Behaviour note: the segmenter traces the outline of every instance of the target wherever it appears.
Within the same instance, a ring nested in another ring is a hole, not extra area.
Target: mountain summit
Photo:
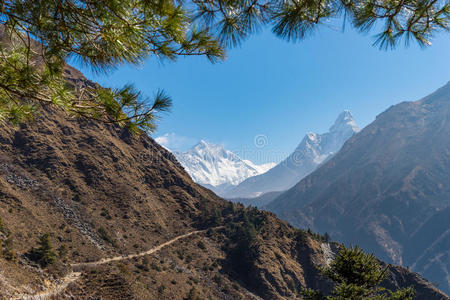
[[[249,161],[241,159],[239,156],[230,151],[225,149],[222,145],[209,143],[202,140],[199,143],[185,153],[179,152],[174,152],[175,156],[192,178],[196,182],[211,189],[220,195],[225,190],[232,186],[237,184],[250,177],[262,174],[275,165],[274,163],[270,163],[262,165],[256,165]]]
[[[300,231],[279,220],[271,213],[225,201],[210,191],[194,183],[172,154],[145,134],[133,135],[128,129],[91,120],[71,119],[63,112],[44,105],[34,122],[15,127],[0,124],[0,299],[175,299],[299,299],[298,290],[305,288],[314,288],[326,293],[330,290],[330,283],[322,278],[316,266],[326,266],[339,250],[340,244],[324,242],[324,238],[307,231]],[[404,268],[389,266],[389,278],[384,286],[395,289],[412,285],[417,291],[419,299],[441,300],[445,296],[424,279]],[[79,83],[87,82],[83,77],[79,77]]]
[[[270,210],[297,226],[330,233],[331,237],[347,243],[356,243],[387,261],[407,266],[436,282],[446,291],[450,291],[450,191],[450,82],[445,86],[421,100],[413,102],[403,102],[390,108],[378,116],[376,120],[350,139],[334,157],[300,182],[294,187],[281,195],[267,206]]]
[[[337,118],[334,124],[329,130],[330,132],[339,131],[345,131],[350,130],[354,132],[358,132],[359,128],[356,123],[353,117],[353,116],[349,110],[344,110]]]
[[[338,117],[327,133],[319,134],[311,132],[306,135],[292,154],[278,165],[264,174],[249,178],[244,181],[237,186],[226,193],[225,197],[230,199],[235,198],[248,198],[257,197],[265,193],[277,191],[283,191],[289,189],[304,177],[316,169],[322,163],[337,152],[350,137],[359,130],[350,111],[344,110]]]

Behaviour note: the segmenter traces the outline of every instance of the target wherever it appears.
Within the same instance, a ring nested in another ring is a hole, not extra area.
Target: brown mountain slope
[[[300,227],[308,227],[321,232],[329,232],[332,238],[349,243],[357,243],[367,250],[372,251],[386,261],[409,266],[434,282],[438,282],[443,290],[450,291],[450,101],[450,82],[448,84],[422,100],[414,102],[404,102],[390,108],[385,112],[378,116],[376,120],[347,142],[338,154],[320,168],[269,204],[268,208],[279,216]]]
[[[0,298],[5,299],[37,295],[56,296],[69,295],[76,299],[199,299],[195,296],[205,299],[296,299],[301,285],[327,291],[331,285],[320,278],[314,265],[324,265],[338,245],[328,245],[313,235],[297,230],[268,213],[230,203],[194,183],[171,154],[145,135],[133,136],[126,130],[115,126],[86,121],[68,120],[62,112],[45,108],[34,123],[15,128],[3,125],[0,130],[0,236],[3,243],[0,261]],[[392,267],[392,278],[388,284],[405,287],[413,284],[419,292],[419,299],[444,299],[444,295],[434,288],[426,281],[405,269]],[[58,255],[56,263],[43,270],[31,260],[30,249],[38,246],[38,237],[49,232]],[[92,84],[86,81],[74,70],[68,68],[68,74],[74,84]]]

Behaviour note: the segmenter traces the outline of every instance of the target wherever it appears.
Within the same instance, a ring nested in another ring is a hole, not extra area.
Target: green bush
[[[7,235],[8,230],[7,229],[1,217],[0,218],[0,232],[6,235]]]
[[[57,257],[57,253],[53,250],[53,248],[50,237],[50,234],[46,233],[39,238],[39,243],[38,241],[39,247],[37,248],[32,248],[29,253],[29,257],[34,261],[38,263],[43,267],[45,267],[54,263],[55,263]]]
[[[203,250],[207,249],[206,248],[205,243],[204,245],[203,241],[199,241],[197,244],[198,248],[199,248]]]
[[[0,233],[1,233],[6,237],[4,240],[0,240],[0,257],[3,257],[2,256],[6,259],[11,261],[15,261],[16,259],[16,254],[14,250],[13,249],[13,240],[11,236],[11,232],[6,226],[3,221],[1,217],[0,218]]]
[[[102,208],[102,213],[101,211],[100,215],[108,220],[111,220],[112,219],[111,215],[110,215],[108,210],[104,208]]]
[[[193,259],[191,255],[187,255],[185,261],[187,263],[191,263]]]
[[[413,287],[392,291],[383,288],[379,286],[387,276],[388,268],[382,268],[377,258],[372,254],[365,254],[362,249],[357,247],[344,248],[340,251],[335,259],[328,268],[321,268],[322,275],[336,283],[330,295],[326,297],[322,296],[320,292],[309,289],[305,289],[301,292],[304,299],[315,300],[329,300],[352,299],[356,300],[371,299],[396,300],[398,299],[407,300],[412,300],[415,294]]]
[[[113,240],[113,239],[103,227],[100,227],[98,230],[98,234],[99,234],[101,238],[110,244],[114,247],[118,247],[118,246],[115,240]]]
[[[236,227],[234,235],[231,239],[237,244],[230,252],[230,256],[229,256],[233,270],[242,275],[245,280],[251,280],[248,276],[253,266],[255,261],[259,254],[259,246],[257,238],[257,232],[254,223],[250,221],[246,213],[243,217],[243,222]]]
[[[125,264],[121,262],[121,263],[118,264],[118,268],[121,273],[127,275],[131,274],[130,273],[129,269],[128,268]]]
[[[155,262],[153,261],[151,264],[151,268],[156,271],[159,272],[163,271],[162,270],[160,266]]]
[[[58,251],[58,255],[59,257],[64,259],[67,256],[68,252],[66,245],[62,245],[56,250]]]
[[[10,261],[16,261],[16,253],[13,249],[13,240],[11,236],[10,236],[4,240],[1,244],[1,247],[0,247],[2,251],[0,251],[4,258]]]
[[[187,300],[200,300],[199,295],[198,297],[198,293],[195,287],[192,287],[189,292],[186,298],[184,299]]]
[[[159,294],[163,294],[166,288],[164,285],[160,285],[158,288],[158,292]]]

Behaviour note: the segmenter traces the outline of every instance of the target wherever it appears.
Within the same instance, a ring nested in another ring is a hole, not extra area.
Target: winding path
[[[36,300],[47,299],[47,298],[56,296],[65,290],[70,283],[74,282],[81,276],[81,272],[71,272],[63,278],[61,279],[61,283],[48,288],[47,290],[36,294],[30,295],[20,295],[13,298],[13,299],[28,300]]]
[[[98,261],[82,263],[77,263],[69,265],[72,267],[95,266],[115,261],[119,261],[123,260],[130,259],[147,255],[152,254],[173,243],[179,240],[195,234],[197,234],[206,231],[204,230],[198,230],[200,231],[195,231],[182,235],[178,236],[173,239],[166,242],[149,250],[135,254],[129,255],[125,255],[109,258],[104,258]]]
[[[118,261],[140,257],[147,255],[152,254],[159,251],[163,248],[181,239],[183,239],[192,235],[201,233],[207,230],[199,230],[184,234],[176,237],[149,250],[135,254],[129,255],[125,255],[114,257],[108,258],[104,258],[97,261],[81,263],[70,264],[71,268],[82,267],[95,266],[105,264],[111,262]],[[72,272],[68,274],[68,275],[61,279],[61,283],[48,288],[47,290],[36,294],[28,295],[20,295],[13,298],[13,299],[28,300],[38,300],[45,299],[56,296],[65,290],[70,283],[74,282],[81,276],[81,272]]]

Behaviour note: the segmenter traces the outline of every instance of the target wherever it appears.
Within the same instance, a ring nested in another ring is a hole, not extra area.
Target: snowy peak
[[[355,121],[350,111],[345,109],[337,118],[333,126],[330,127],[329,132],[321,134],[311,132],[307,133],[299,145],[291,156],[295,155],[297,160],[300,152],[304,158],[308,157],[313,161],[317,163],[321,163],[330,155],[336,153],[349,138],[360,130]]]
[[[354,132],[359,132],[359,128],[356,123],[353,117],[353,116],[349,110],[344,110],[338,117],[332,127],[330,127],[329,132],[344,131],[348,131],[350,130]]]
[[[225,150],[223,146],[219,144],[215,144],[209,143],[203,140],[199,140],[201,141],[197,144],[191,149],[188,151],[207,152],[224,152]]]
[[[319,134],[312,132],[308,132],[310,133],[307,133],[304,139],[306,140],[304,141],[309,141],[313,143],[316,143],[319,139],[320,141],[320,135],[317,135]]]
[[[178,152],[174,152],[175,156],[191,176],[195,182],[211,187],[219,187],[223,189],[228,186],[236,185],[248,178],[254,176],[264,173],[269,169],[275,165],[273,164],[256,165],[247,160],[243,160],[231,151],[227,150],[220,144],[214,144],[201,140],[199,143],[185,153]],[[217,188],[215,191],[218,192]]]
[[[346,141],[356,133],[360,131],[349,110],[344,110],[337,118],[333,125],[328,132],[321,134],[310,132],[306,134],[292,154],[279,164],[263,174],[244,181],[237,186],[232,188],[226,193],[225,197],[230,199],[235,198],[249,198],[256,197],[264,193],[281,191],[289,189],[297,183],[303,178],[315,170],[320,165],[340,150]]]
[[[205,160],[211,160],[211,161],[223,159],[230,159],[235,160],[239,159],[235,154],[231,152],[226,150],[222,145],[209,143],[203,140],[202,139],[199,143],[189,150],[188,150],[186,154],[190,154],[195,156],[200,157]]]
[[[259,174],[262,174],[266,172],[275,166],[276,166],[276,163],[274,162],[258,165],[257,165],[252,162],[248,160],[243,160],[246,164],[250,166],[259,172]]]

